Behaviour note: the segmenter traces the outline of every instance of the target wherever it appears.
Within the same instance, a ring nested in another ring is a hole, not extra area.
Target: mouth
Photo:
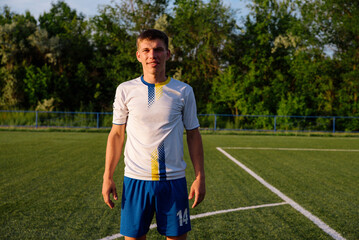
[[[151,62],[149,62],[146,64],[152,67],[157,67],[155,66],[159,65],[159,62],[155,61]]]

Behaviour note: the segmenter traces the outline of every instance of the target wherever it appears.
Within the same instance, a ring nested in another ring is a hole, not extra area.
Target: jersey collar
[[[168,76],[166,81],[159,83],[153,84],[149,83],[144,80],[143,75],[141,77],[142,84],[143,83],[148,86],[163,86],[169,83],[171,79],[172,78]]]

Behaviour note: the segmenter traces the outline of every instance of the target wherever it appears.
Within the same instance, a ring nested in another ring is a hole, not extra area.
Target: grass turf
[[[120,200],[114,210],[110,210],[102,201],[101,189],[107,133],[55,132],[23,132],[1,131],[0,136],[0,226],[0,239],[98,239],[118,233],[120,216],[119,208]],[[241,150],[226,150],[270,183],[328,224],[348,239],[355,239],[359,238],[358,227],[359,217],[358,208],[358,152],[292,152]],[[358,149],[359,138],[338,138],[225,135],[203,135],[206,162],[207,194],[205,201],[195,209],[191,211],[192,215],[219,210],[271,203],[282,202],[280,199],[216,150],[216,146],[225,147],[236,146],[247,147],[335,148]],[[288,205],[274,207],[241,211],[192,220],[193,229],[189,234],[189,239],[329,239],[331,238],[303,216]],[[123,172],[123,163],[116,170],[117,192],[121,194],[121,183]],[[188,162],[187,179],[189,185],[194,178],[192,166]],[[154,229],[149,232],[148,239],[162,239]],[[188,154],[186,150],[185,155],[188,160]]]

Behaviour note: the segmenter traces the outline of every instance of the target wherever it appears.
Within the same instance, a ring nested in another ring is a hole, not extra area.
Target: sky
[[[0,6],[1,8],[6,5],[10,7],[10,10],[20,14],[25,13],[26,10],[29,10],[32,15],[38,20],[39,15],[45,11],[49,11],[52,2],[57,2],[57,0],[0,0]],[[101,5],[106,5],[111,4],[111,0],[64,0],[72,9],[76,9],[78,13],[80,12],[89,17],[97,15],[98,11],[98,7]],[[240,16],[247,15],[248,11],[246,7],[248,0],[223,0],[223,2],[226,6],[230,6],[234,9],[238,9],[237,20]],[[119,0],[115,1],[119,3]]]

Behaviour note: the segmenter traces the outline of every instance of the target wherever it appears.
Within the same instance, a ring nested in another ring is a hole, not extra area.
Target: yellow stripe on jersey
[[[151,157],[151,166],[152,180],[157,181],[160,179],[159,170],[158,154],[158,150],[156,149],[152,152]]]
[[[156,84],[155,89],[156,100],[159,100],[161,97],[163,93],[163,85],[159,85],[158,87]]]
[[[169,76],[166,81],[159,83],[155,84],[155,90],[156,100],[160,99],[163,93],[163,86],[164,86],[169,83],[169,82],[171,79]]]

